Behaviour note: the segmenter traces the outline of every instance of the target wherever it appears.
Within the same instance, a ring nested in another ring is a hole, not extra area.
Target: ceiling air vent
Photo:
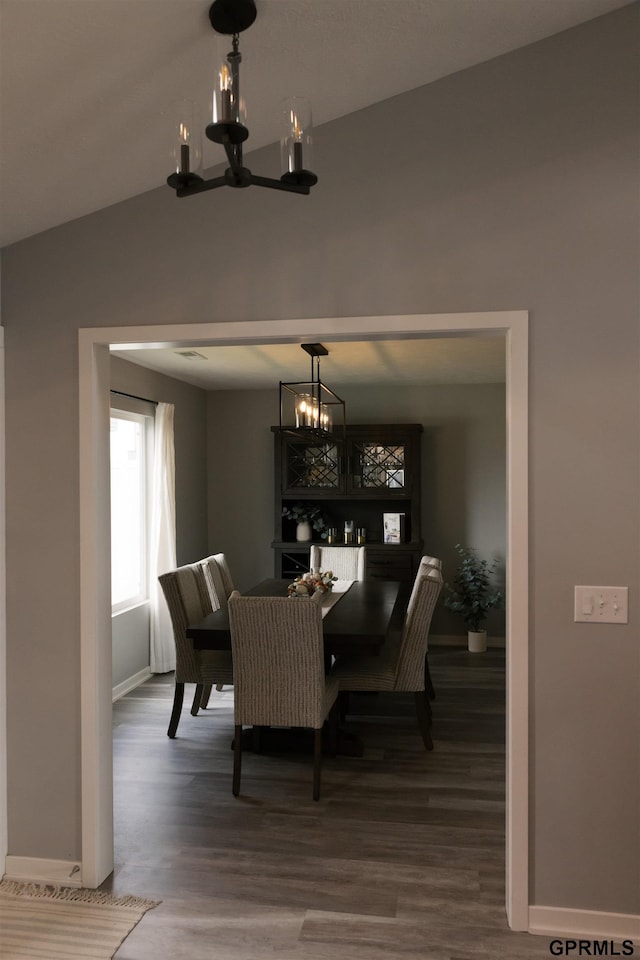
[[[176,354],[183,357],[187,359],[207,359],[206,356],[196,351],[187,350],[185,351],[176,351]]]

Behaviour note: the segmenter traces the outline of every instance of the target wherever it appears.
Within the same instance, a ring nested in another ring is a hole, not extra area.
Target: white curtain
[[[150,542],[150,598],[151,602],[150,635],[150,668],[153,673],[165,673],[175,669],[175,648],[170,617],[158,579],[159,575],[176,567],[175,475],[174,428],[174,404],[158,403],[155,416],[155,431]]]

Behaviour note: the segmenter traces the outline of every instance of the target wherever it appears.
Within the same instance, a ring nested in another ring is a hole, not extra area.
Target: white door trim
[[[506,858],[507,862],[507,916],[514,931],[528,929],[528,793],[529,773],[528,738],[528,315],[526,310],[484,313],[321,318],[317,319],[81,329],[79,333],[80,479],[82,807],[82,883],[95,888],[113,869],[112,764],[109,567],[108,466],[109,345],[119,349],[216,344],[313,341],[325,338],[348,340],[400,339],[419,336],[498,335],[506,336],[507,502],[507,792]]]

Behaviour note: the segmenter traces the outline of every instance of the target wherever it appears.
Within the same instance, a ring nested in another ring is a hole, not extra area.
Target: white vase
[[[310,521],[301,521],[297,523],[296,532],[296,540],[299,542],[308,541],[312,540],[312,527]]]
[[[474,653],[478,653],[485,652],[487,648],[487,633],[484,629],[483,631],[468,631],[468,651]]]

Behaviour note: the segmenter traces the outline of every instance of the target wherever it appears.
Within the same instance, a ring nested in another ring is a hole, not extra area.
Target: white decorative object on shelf
[[[401,543],[405,541],[405,513],[383,513],[383,537],[384,543]]]
[[[296,540],[300,542],[312,541],[312,526],[309,520],[299,521],[296,528]]]

